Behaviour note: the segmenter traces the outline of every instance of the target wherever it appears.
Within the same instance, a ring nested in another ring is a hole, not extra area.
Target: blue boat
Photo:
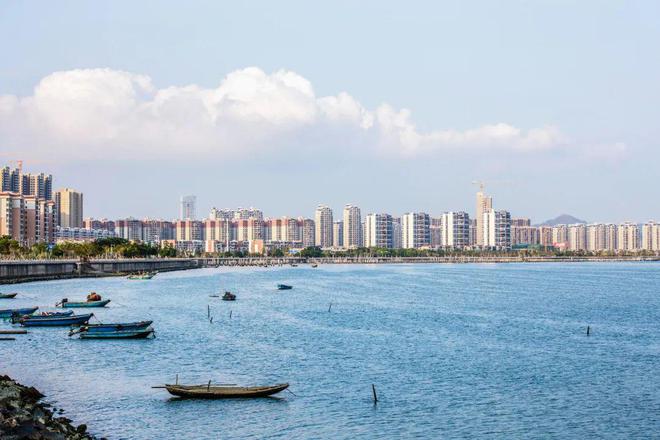
[[[278,284],[277,287],[278,290],[291,290],[293,287],[294,286],[282,284]]]
[[[81,308],[100,307],[104,307],[111,301],[109,300],[88,301],[74,302],[69,301],[65,298],[60,302],[55,305],[64,308]]]
[[[120,323],[110,323],[88,324],[81,327],[70,332],[69,336],[72,336],[73,334],[85,332],[86,333],[101,333],[106,332],[129,331],[138,331],[147,329],[154,321],[138,321],[140,322]]]
[[[19,322],[22,326],[31,327],[40,326],[44,327],[46,326],[50,327],[57,326],[72,326],[81,325],[87,323],[94,314],[85,314],[83,315],[60,316],[50,317],[46,316],[38,317],[25,317],[20,319]]]
[[[106,331],[100,332],[94,332],[84,331],[79,333],[79,338],[82,339],[145,339],[155,334],[152,327],[147,327],[147,328],[127,330]]]
[[[72,309],[68,311],[56,312],[44,312],[31,316],[35,318],[40,317],[59,317],[70,316],[74,313]]]
[[[32,315],[39,307],[32,307],[30,308],[7,309],[0,309],[0,318],[10,318],[17,315],[20,316],[28,315]]]

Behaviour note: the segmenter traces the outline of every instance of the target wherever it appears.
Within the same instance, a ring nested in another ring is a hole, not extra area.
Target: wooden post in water
[[[232,317],[232,310],[230,310],[229,318],[231,319]]]
[[[178,385],[178,373],[176,374],[175,385]]]
[[[587,336],[590,336],[590,326],[587,326]]]
[[[211,380],[209,380],[207,386],[207,391],[211,390],[210,389]]]
[[[329,305],[328,312],[332,311],[331,310],[332,304],[332,301]]]
[[[207,318],[210,318],[210,305],[207,305]]]
[[[373,395],[374,405],[376,405],[378,401],[375,385],[373,383],[372,385],[372,389]]]

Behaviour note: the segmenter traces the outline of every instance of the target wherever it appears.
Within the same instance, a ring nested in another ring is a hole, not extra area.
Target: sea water
[[[112,301],[106,309],[91,309],[102,323],[154,320],[155,340],[81,340],[68,337],[66,328],[30,328],[28,333],[2,345],[0,372],[41,390],[54,405],[65,409],[64,415],[88,426],[91,432],[111,439],[322,438],[651,438],[660,436],[660,263],[541,263],[537,264],[505,264],[331,265],[290,267],[202,269],[158,274],[153,280],[134,281],[123,278],[81,279],[21,284],[0,289],[21,292],[16,300],[0,300],[0,308],[38,305],[46,311],[64,296],[75,302],[94,290]],[[177,373],[180,383],[225,383],[261,385],[290,382],[290,389],[270,398],[239,400],[181,400],[151,386],[174,382]],[[237,301],[226,302],[212,296],[227,290],[237,293]],[[277,283],[293,284],[293,290],[277,291]],[[376,388],[378,403],[374,404],[372,385]]]

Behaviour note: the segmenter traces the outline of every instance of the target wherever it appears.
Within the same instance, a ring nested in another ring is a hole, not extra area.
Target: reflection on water
[[[66,329],[35,329],[2,347],[0,370],[27,384],[37,386],[71,418],[108,438],[301,438],[590,437],[627,438],[657,436],[657,416],[660,412],[660,380],[656,370],[660,360],[660,264],[567,264],[441,265],[392,265],[211,269],[161,274],[148,282],[114,278],[53,281],[14,286],[22,294],[7,307],[52,306],[63,297],[82,298],[92,289],[113,301],[107,309],[93,310],[101,322],[153,320],[157,336],[154,340],[99,341],[68,338]],[[292,392],[265,399],[181,400],[151,386],[174,382],[177,373],[181,383],[232,383],[254,385],[290,382]],[[237,294],[237,302],[226,302],[209,296],[228,289]],[[380,402],[373,406],[371,384],[375,384]],[[293,290],[277,291],[276,283],[292,284]],[[586,336],[586,325],[591,325],[591,336]],[[9,300],[0,300],[2,309]]]

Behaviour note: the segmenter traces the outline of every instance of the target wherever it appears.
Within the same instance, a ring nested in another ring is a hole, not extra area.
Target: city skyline
[[[660,31],[651,18],[660,15],[660,4],[648,1],[631,8],[591,1],[570,4],[465,2],[413,3],[404,10],[395,2],[347,3],[314,7],[290,2],[240,5],[199,2],[189,9],[161,1],[156,8],[119,1],[98,6],[81,3],[7,3],[0,16],[0,94],[0,155],[4,161],[19,160],[60,177],[58,186],[75,188],[87,194],[86,211],[90,216],[174,218],[177,211],[171,195],[196,194],[200,213],[219,203],[225,206],[254,205],[276,215],[307,215],[320,201],[338,209],[350,200],[367,212],[420,210],[432,213],[464,209],[472,194],[471,180],[482,180],[512,214],[529,216],[538,222],[565,213],[591,221],[642,221],[660,217],[652,180],[660,163],[658,116],[660,62],[653,55]],[[309,20],[321,12],[328,21]],[[236,29],[250,29],[238,39]]]

